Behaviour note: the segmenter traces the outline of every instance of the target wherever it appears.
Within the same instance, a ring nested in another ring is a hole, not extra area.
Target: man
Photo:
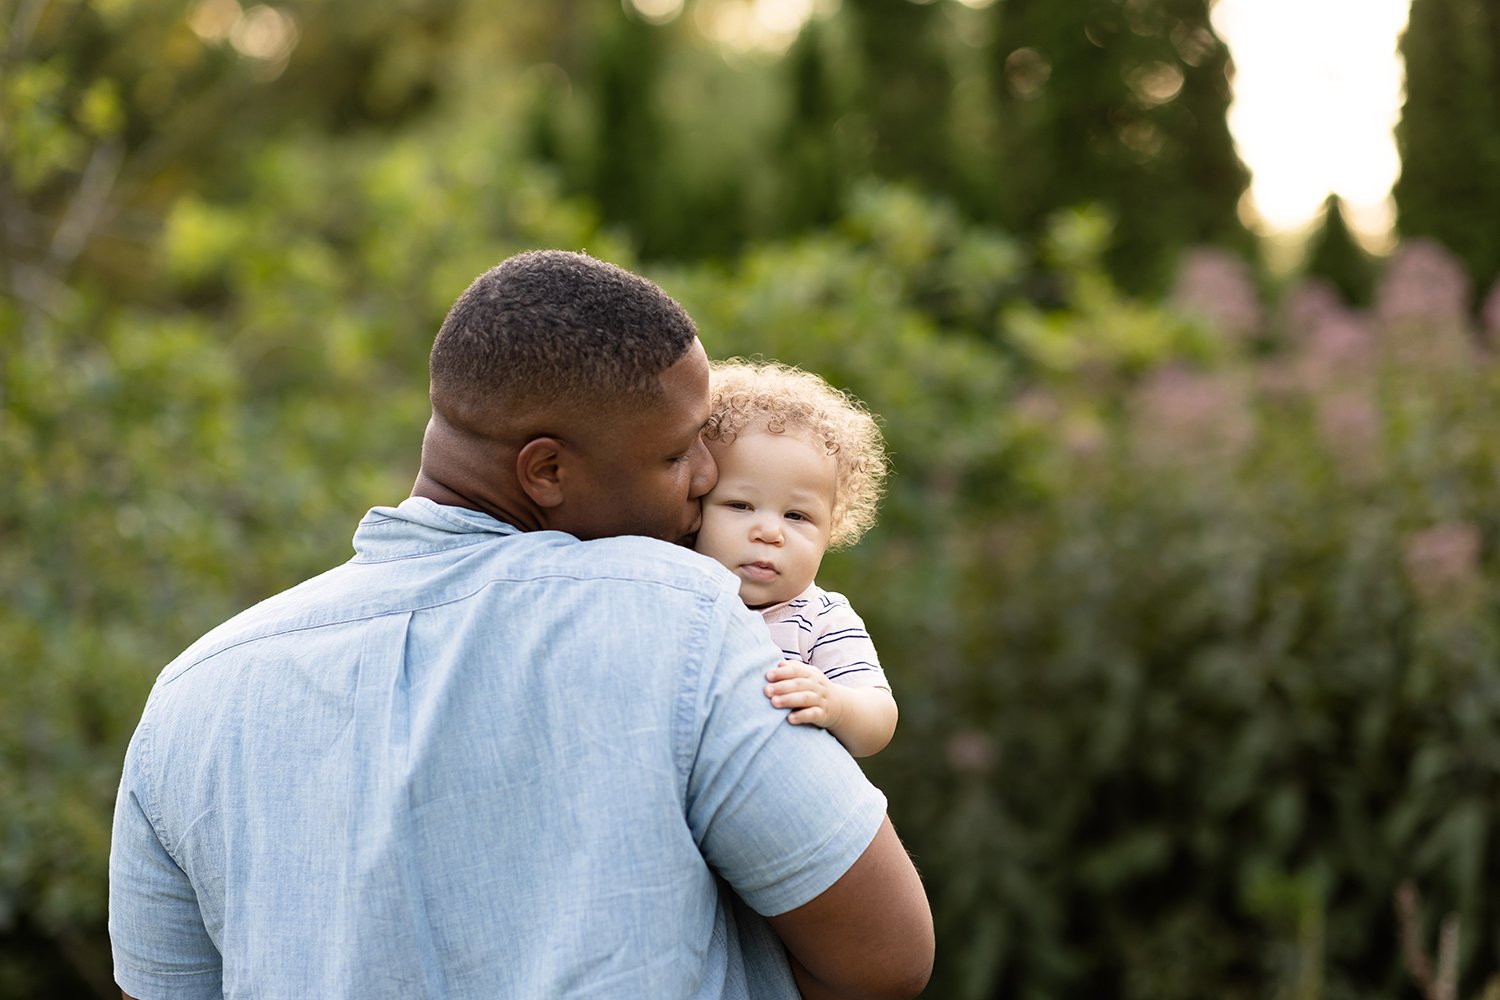
[[[685,548],[716,472],[699,434],[707,415],[708,362],[690,318],[652,283],[581,255],[545,251],[515,256],[475,280],[447,317],[431,351],[431,413],[413,496],[396,508],[373,509],[356,531],[352,561],[262,603],[207,634],[162,672],[125,759],[111,854],[111,934],[122,993],[137,997],[716,998],[914,996],[932,965],[932,922],[919,880],[885,816],[883,798],[825,731],[787,725],[760,693],[777,653],[728,572]],[[735,898],[767,917],[776,939]]]

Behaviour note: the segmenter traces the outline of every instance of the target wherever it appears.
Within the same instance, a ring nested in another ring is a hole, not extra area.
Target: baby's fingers
[[[773,698],[780,695],[789,695],[795,692],[811,690],[815,687],[804,678],[792,678],[765,685],[766,696]]]
[[[827,722],[827,713],[825,708],[821,705],[805,708],[790,712],[787,718],[789,723],[801,725],[812,725],[826,728]]]
[[[802,661],[788,659],[769,670],[766,675],[767,680],[774,682],[784,681],[811,676],[814,668]]]
[[[803,688],[795,688],[771,694],[771,699],[773,706],[778,708],[801,709],[824,705],[825,700],[821,692],[815,689]]]

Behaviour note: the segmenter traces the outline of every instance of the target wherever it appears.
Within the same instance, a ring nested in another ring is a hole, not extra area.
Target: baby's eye
[[[741,511],[748,511],[752,508],[749,503],[742,501],[726,501],[725,506],[732,510]]]
[[[804,521],[809,520],[808,516],[802,512],[798,511],[790,511],[786,513],[787,519],[797,521]]]

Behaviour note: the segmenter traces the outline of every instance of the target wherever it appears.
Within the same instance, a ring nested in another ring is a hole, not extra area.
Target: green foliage
[[[1355,240],[1344,217],[1341,198],[1331,194],[1325,203],[1321,227],[1311,240],[1308,259],[1303,271],[1306,276],[1325,279],[1333,285],[1350,305],[1360,307],[1369,305],[1374,288],[1375,266],[1370,255]]]
[[[944,11],[935,4],[913,4],[904,0],[849,0],[843,15],[852,25],[860,81],[860,98],[856,103],[869,124],[870,141],[869,166],[875,174],[943,191],[953,171],[952,143],[948,131],[954,86],[952,63],[943,43]]]
[[[873,178],[901,182],[955,201],[969,217],[996,224],[1029,243],[1041,239],[1053,213],[1087,203],[1101,204],[1118,221],[1103,260],[1112,280],[1133,291],[1160,292],[1183,250],[1210,243],[1253,257],[1256,246],[1236,213],[1249,176],[1234,150],[1225,116],[1230,101],[1227,50],[1212,28],[1207,0],[1134,0],[1130,3],[1047,4],[1010,0],[977,10],[952,1],[854,0],[820,7],[784,57],[720,46],[695,28],[706,23],[752,20],[745,6],[716,0],[692,0],[670,24],[649,23],[626,4],[585,6],[531,56],[544,60],[549,83],[527,127],[536,150],[558,166],[570,193],[585,194],[602,207],[606,221],[630,228],[646,260],[727,259],[757,240],[786,238],[833,222],[858,181]]]
[[[870,765],[894,796],[892,808],[932,886],[946,958],[931,992],[940,996],[1394,996],[1405,976],[1394,960],[1393,892],[1408,875],[1463,922],[1465,982],[1476,988],[1498,964],[1493,935],[1500,913],[1481,890],[1500,855],[1494,804],[1500,683],[1492,504],[1500,455],[1486,440],[1500,371],[1467,358],[1416,367],[1394,346],[1330,381],[1293,354],[1270,363],[1226,358],[1115,382],[1079,373],[1038,386],[1009,409],[1011,421],[1044,425],[1046,438],[1012,458],[1049,464],[1045,502],[999,497],[981,519],[946,524],[961,541],[931,552],[960,582],[938,593],[922,588],[920,571],[887,584],[879,567],[854,578],[903,703],[902,727],[892,748]],[[962,649],[944,656],[913,622],[936,610]]]
[[[1141,3],[1050,4],[1039,0],[1007,0],[990,8],[994,40],[987,50],[992,64],[989,78],[997,120],[995,219],[1010,231],[1037,238],[1054,212],[1086,203],[1104,203],[1118,222],[1106,256],[1110,275],[1131,292],[1161,292],[1179,253],[1192,245],[1213,243],[1249,253],[1254,249],[1237,217],[1238,201],[1248,185],[1248,173],[1236,156],[1224,117],[1230,100],[1227,76],[1228,52],[1209,21],[1209,5],[1201,0]]]
[[[1495,40],[1500,37],[1500,13],[1483,0],[1413,0],[1408,26],[1400,44],[1405,63],[1405,102],[1395,134],[1403,168],[1394,188],[1399,230],[1404,237],[1431,237],[1459,256],[1464,262],[1476,287],[1488,287],[1500,270],[1500,236],[1489,222],[1500,209],[1500,66]]]

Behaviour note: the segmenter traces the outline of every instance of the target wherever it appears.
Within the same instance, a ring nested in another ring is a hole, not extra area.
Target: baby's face
[[[709,440],[719,471],[717,485],[703,500],[703,517],[695,548],[720,562],[740,577],[740,596],[750,608],[761,608],[794,598],[813,582],[830,538],[837,461],[821,447],[796,432],[778,433],[750,429],[728,444]]]

